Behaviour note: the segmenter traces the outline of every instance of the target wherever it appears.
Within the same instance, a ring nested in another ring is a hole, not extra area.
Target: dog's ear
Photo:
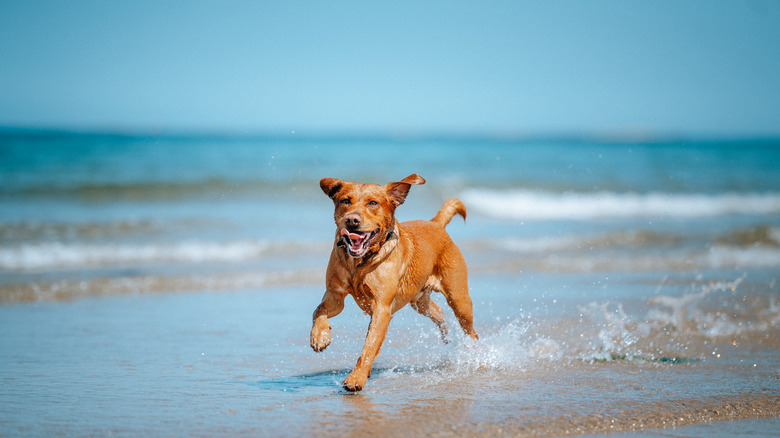
[[[338,179],[328,178],[323,178],[320,182],[320,186],[323,192],[330,198],[332,198],[340,191],[344,184],[344,181]]]
[[[400,205],[404,202],[412,184],[421,185],[425,183],[425,179],[415,173],[398,182],[392,182],[386,185],[386,189],[387,193],[394,202],[396,206]]]

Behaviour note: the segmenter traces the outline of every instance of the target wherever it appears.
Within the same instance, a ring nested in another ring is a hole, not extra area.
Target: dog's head
[[[425,180],[417,174],[413,174],[400,181],[388,183],[384,186],[343,181],[338,179],[325,178],[320,181],[320,186],[324,193],[333,200],[335,208],[334,218],[338,229],[338,237],[349,255],[356,258],[361,257],[369,252],[377,252],[395,226],[394,210],[404,202],[412,184],[424,184]]]

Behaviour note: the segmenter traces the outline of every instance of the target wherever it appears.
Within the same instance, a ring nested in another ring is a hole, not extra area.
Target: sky
[[[533,135],[580,134],[637,136],[692,135],[715,137],[780,137],[780,2],[771,0],[463,1],[240,1],[0,0],[0,127],[146,132],[311,133],[345,133]]]

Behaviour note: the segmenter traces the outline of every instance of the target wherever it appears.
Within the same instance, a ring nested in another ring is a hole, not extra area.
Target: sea
[[[308,135],[116,134],[4,129],[0,137],[0,436],[519,436],[780,436],[780,139],[537,138],[389,135]],[[309,347],[310,316],[324,294],[324,275],[335,233],[332,202],[318,188],[321,177],[382,184],[399,180],[416,172],[428,181],[413,189],[396,214],[400,221],[432,218],[447,198],[459,197],[468,209],[467,219],[454,218],[447,229],[467,260],[478,342],[463,336],[442,296],[435,294],[451,330],[446,345],[434,324],[408,307],[397,312],[367,385],[359,394],[347,393],[340,385],[359,357],[370,319],[349,297],[344,312],[331,320],[333,340],[327,351],[316,353]]]

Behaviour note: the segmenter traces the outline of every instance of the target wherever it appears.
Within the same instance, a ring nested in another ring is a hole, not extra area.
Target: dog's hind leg
[[[447,335],[448,333],[448,328],[444,319],[441,307],[432,300],[430,291],[425,291],[420,298],[413,302],[411,304],[414,309],[422,315],[428,317],[436,324],[440,331],[442,340],[444,343],[448,343]]]
[[[467,272],[465,261],[459,250],[455,246],[447,258],[448,263],[440,265],[442,292],[458,320],[464,332],[473,339],[478,339],[478,336],[473,327],[473,310],[472,301],[469,295]]]

